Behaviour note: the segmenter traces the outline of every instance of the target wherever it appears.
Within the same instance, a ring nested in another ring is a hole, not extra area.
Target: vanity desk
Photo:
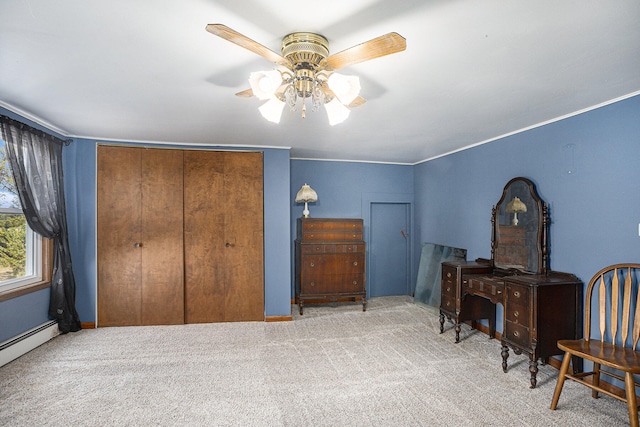
[[[535,388],[538,369],[538,360],[546,361],[550,356],[563,354],[556,346],[558,339],[577,339],[581,337],[582,301],[582,282],[571,274],[548,270],[547,226],[548,219],[546,206],[538,196],[533,183],[525,178],[514,178],[505,187],[502,197],[492,212],[492,258],[469,261],[443,262],[442,267],[442,279],[440,317],[440,333],[444,332],[445,316],[455,324],[455,343],[460,342],[460,322],[473,321],[487,319],[489,324],[489,336],[495,339],[496,304],[500,303],[503,307],[503,330],[501,338],[502,369],[506,373],[510,347],[518,355],[524,353],[529,356],[530,387]],[[573,369],[582,369],[577,363]]]

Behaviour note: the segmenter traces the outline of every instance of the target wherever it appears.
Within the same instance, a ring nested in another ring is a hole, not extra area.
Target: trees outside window
[[[35,273],[30,268],[33,264],[29,258],[29,241],[34,241],[28,237],[34,234],[28,227],[18,199],[11,171],[6,158],[4,145],[0,139],[0,259],[0,289],[7,282]]]

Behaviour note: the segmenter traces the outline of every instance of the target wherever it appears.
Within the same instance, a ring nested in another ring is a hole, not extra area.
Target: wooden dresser
[[[363,219],[358,219],[297,218],[297,235],[295,243],[295,279],[296,299],[302,315],[305,301],[332,302],[362,299],[363,311],[366,311],[365,258],[365,243],[363,239]]]

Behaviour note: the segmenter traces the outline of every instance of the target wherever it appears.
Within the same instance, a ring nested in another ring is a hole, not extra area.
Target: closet
[[[98,326],[147,325],[264,320],[263,205],[263,154],[258,152],[153,149],[100,145],[98,149]]]

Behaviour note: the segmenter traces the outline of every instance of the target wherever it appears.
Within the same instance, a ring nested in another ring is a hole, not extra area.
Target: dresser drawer
[[[335,288],[334,284],[327,280],[325,276],[311,276],[307,278],[303,279],[302,278],[300,292],[303,295],[326,294],[331,292],[332,289]]]
[[[302,239],[307,241],[311,240],[312,241],[316,240],[316,241],[345,240],[363,240],[363,232],[359,231],[343,231],[345,230],[332,231],[318,231],[317,232],[311,231],[302,233]]]
[[[313,232],[333,230],[354,231],[363,232],[363,224],[362,220],[356,219],[352,220],[344,219],[305,219],[301,221],[303,233],[308,232]]]
[[[335,247],[335,252],[338,253],[364,253],[365,249],[364,244],[336,244]]]
[[[530,348],[530,329],[527,327],[517,323],[512,322],[507,320],[505,323],[505,329],[503,339],[511,341],[520,346],[524,348]]]
[[[309,244],[301,245],[300,248],[301,254],[323,253],[327,252],[331,253],[335,251],[334,246],[336,245],[319,244]]]
[[[357,274],[322,275],[312,275],[301,280],[301,294],[308,295],[314,295],[335,294],[346,293],[363,292],[365,288],[364,274]]]
[[[364,244],[329,244],[319,243],[317,244],[305,244],[301,245],[300,250],[301,254],[338,253],[365,253]]]

